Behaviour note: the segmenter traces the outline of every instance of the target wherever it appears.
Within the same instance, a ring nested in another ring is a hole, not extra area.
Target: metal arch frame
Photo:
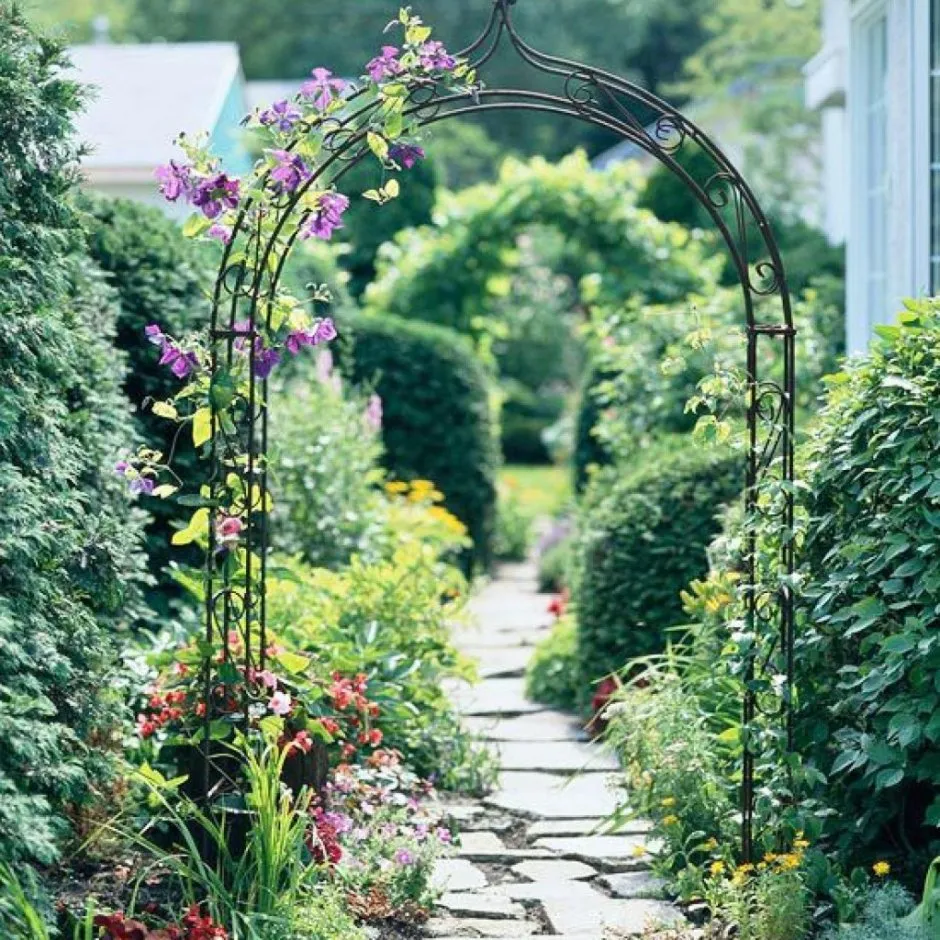
[[[460,54],[477,70],[484,67],[504,40],[538,73],[559,79],[561,87],[552,93],[518,89],[484,89],[455,92],[427,80],[409,85],[405,115],[422,127],[465,114],[522,110],[562,115],[613,131],[654,157],[680,180],[710,216],[726,244],[742,290],[746,347],[748,443],[744,495],[747,523],[744,558],[747,632],[756,639],[745,667],[742,718],[746,729],[761,715],[780,721],[788,752],[793,750],[792,715],[794,600],[791,586],[795,563],[792,539],[783,538],[776,578],[762,585],[757,565],[758,528],[762,521],[772,521],[792,532],[794,461],[795,340],[790,296],[782,260],[766,216],[744,178],[708,135],[673,107],[646,90],[607,71],[539,52],[520,38],[510,13],[517,0],[496,0],[482,34]],[[294,211],[309,188],[328,189],[369,154],[365,129],[353,123],[369,116],[379,103],[356,104],[360,91],[348,98],[352,110],[343,117],[327,117],[321,125],[327,157],[307,181],[273,207],[278,215],[274,232],[266,242],[250,226],[251,201],[240,209],[231,242],[225,247],[213,295],[210,329],[211,376],[230,363],[240,342],[248,346],[249,390],[235,430],[221,426],[218,410],[212,405],[213,434],[210,446],[210,503],[215,506],[227,475],[235,469],[245,481],[258,484],[261,503],[247,498],[244,538],[246,566],[243,582],[236,584],[216,560],[215,525],[210,523],[206,569],[205,638],[209,644],[220,638],[223,658],[230,661],[229,632],[242,631],[246,667],[264,668],[267,652],[266,597],[268,538],[266,510],[268,426],[267,382],[254,379],[256,325],[270,322],[272,301],[287,258],[308,214]],[[755,754],[743,744],[741,800],[743,857],[750,860],[754,845]],[[689,140],[708,157],[712,165],[708,178],[695,178],[675,158]],[[759,377],[759,353],[767,343],[781,345],[782,374],[766,379]],[[779,709],[767,709],[760,691],[781,669],[786,682]],[[232,253],[236,242],[254,254],[254,274]],[[765,484],[784,483],[776,502],[760,498]],[[207,709],[203,790],[209,793],[208,715]],[[750,245],[757,244],[766,257],[751,266],[748,261]],[[211,702],[211,676],[205,665],[206,702]],[[239,449],[248,456],[241,469],[232,462]],[[766,317],[772,298],[776,313]]]

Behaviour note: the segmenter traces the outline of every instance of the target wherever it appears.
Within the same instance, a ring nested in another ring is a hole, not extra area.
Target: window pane
[[[931,280],[930,289],[932,294],[940,293],[940,0],[931,0],[930,49],[930,88],[929,92],[930,124],[931,230],[930,252],[931,256]]]

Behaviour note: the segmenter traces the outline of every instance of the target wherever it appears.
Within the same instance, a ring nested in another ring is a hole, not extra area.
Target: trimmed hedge
[[[108,634],[126,626],[140,575],[137,515],[129,512],[122,484],[112,471],[115,455],[132,440],[127,403],[119,392],[124,361],[110,345],[116,311],[112,294],[92,266],[74,255],[83,246],[72,197],[78,151],[72,139],[72,120],[81,103],[78,87],[59,78],[65,62],[59,45],[36,37],[16,8],[0,1],[0,318],[0,516],[0,861],[54,862],[66,826],[66,808],[80,805],[108,766],[100,746],[110,740],[114,698],[106,675],[113,656]]]
[[[693,580],[707,573],[706,548],[720,530],[719,509],[743,492],[744,470],[742,457],[696,445],[689,437],[666,436],[639,454],[633,467],[608,467],[594,477],[583,496],[573,567],[573,598],[579,621],[578,651],[581,673],[585,678],[583,694],[588,699],[594,682],[621,668],[632,658],[662,651],[667,643],[666,630],[684,621],[680,592]]]
[[[180,336],[205,328],[209,316],[205,290],[213,281],[215,264],[213,253],[200,244],[184,237],[180,228],[157,209],[126,200],[87,195],[81,200],[85,211],[89,254],[108,275],[120,302],[115,345],[126,354],[128,367],[123,387],[135,411],[139,441],[168,454],[175,429],[151,413],[147,400],[167,399],[179,390],[179,382],[160,361],[154,347],[145,337],[145,326],[155,322],[172,335]],[[178,508],[172,500],[149,500],[147,509],[152,517],[147,529],[148,565],[158,581],[147,599],[154,608],[165,613],[168,600],[182,594],[175,581],[164,573],[170,560],[198,562],[198,550],[171,548],[172,522],[178,519]],[[184,478],[198,479],[198,456],[192,447],[179,448],[174,455],[174,470]]]
[[[448,328],[390,316],[367,316],[342,320],[339,333],[352,337],[352,359],[344,367],[356,383],[372,384],[383,401],[383,437],[386,467],[392,479],[430,479],[443,491],[447,508],[466,524],[474,544],[472,562],[485,569],[492,563],[496,510],[496,472],[500,461],[492,415],[487,375],[466,341]]]

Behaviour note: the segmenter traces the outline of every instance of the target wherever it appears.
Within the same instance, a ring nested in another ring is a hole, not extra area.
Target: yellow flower
[[[705,842],[702,847],[704,851],[712,851],[718,847],[718,842],[716,838],[711,838]]]
[[[668,808],[673,807],[676,803],[676,799],[672,797],[667,797],[662,799],[661,804],[664,808]]]
[[[891,868],[890,864],[885,861],[878,861],[873,866],[873,871],[876,876],[880,878],[886,877],[890,874]]]
[[[774,862],[778,858],[777,853],[769,852],[764,855],[763,861],[769,864]]]
[[[632,856],[635,858],[639,858],[645,855],[647,851],[646,846],[642,844],[638,844],[632,848]]]
[[[725,863],[720,860],[715,860],[710,866],[709,870],[711,875],[715,877],[722,875],[725,870]]]
[[[400,481],[389,481],[385,486],[386,491],[391,494],[397,494],[406,492],[408,489],[408,484]]]
[[[678,817],[674,815],[666,815],[662,821],[663,825],[668,826],[676,825],[679,821]]]
[[[781,870],[792,870],[798,868],[801,863],[801,856],[795,853],[778,856],[777,863]]]

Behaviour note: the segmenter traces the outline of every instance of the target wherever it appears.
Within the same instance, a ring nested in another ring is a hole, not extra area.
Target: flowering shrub
[[[333,877],[344,887],[353,909],[365,919],[424,919],[437,896],[431,881],[434,863],[451,845],[454,835],[428,808],[428,799],[433,796],[432,788],[404,768],[396,754],[379,751],[363,765],[339,767],[327,787],[322,806],[316,810],[317,848],[320,858],[331,863]]]

